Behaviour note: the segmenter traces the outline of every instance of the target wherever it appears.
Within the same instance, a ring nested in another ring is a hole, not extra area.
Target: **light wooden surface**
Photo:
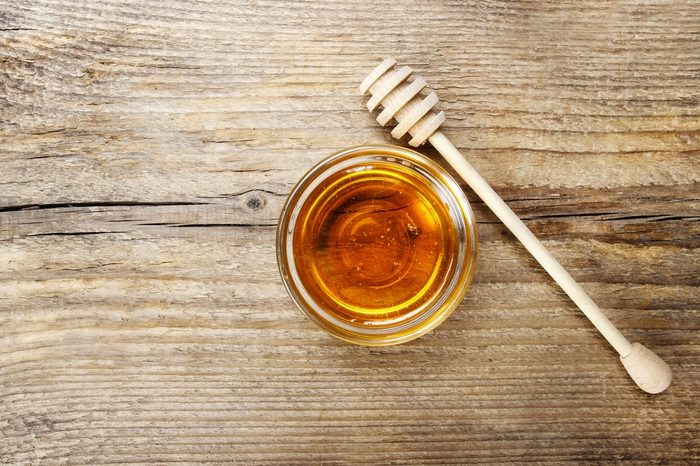
[[[700,461],[700,291],[700,4],[696,2],[378,2],[50,1],[3,0],[0,4],[0,464],[196,463],[295,463],[352,461],[378,463],[618,462],[687,464]],[[351,144],[391,140],[368,112],[356,86],[384,55],[416,68],[438,92],[449,118],[443,130],[630,339],[641,341],[671,364],[675,380],[664,395],[645,395],[630,381],[610,347],[492,214],[467,191],[479,220],[480,256],[473,286],[461,307],[435,332],[400,347],[369,349],[332,340],[306,320],[287,297],[276,270],[274,232],[280,207],[296,180],[318,159]]]

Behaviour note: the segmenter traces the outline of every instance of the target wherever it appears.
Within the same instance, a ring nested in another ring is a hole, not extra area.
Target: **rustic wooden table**
[[[359,0],[319,2],[2,0],[0,10],[0,464],[228,462],[251,463],[369,462],[376,463],[576,462],[692,463],[700,461],[700,346],[700,4],[696,2],[366,2]],[[376,350],[331,340],[295,309],[279,278],[275,260],[275,228],[283,200],[306,169],[326,155],[352,144],[390,141],[389,132],[376,124],[356,86],[384,55],[415,67],[438,91],[448,115],[447,134],[588,291],[626,335],[658,352],[674,369],[674,381],[666,394],[647,396],[632,384],[609,346],[485,206],[467,189],[479,220],[480,254],[476,277],[465,301],[439,329],[409,344]]]

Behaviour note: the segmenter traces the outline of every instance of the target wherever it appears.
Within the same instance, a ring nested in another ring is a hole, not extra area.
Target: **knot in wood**
[[[257,211],[263,208],[265,204],[265,199],[261,195],[257,193],[252,193],[247,199],[246,204],[248,208],[254,211]]]

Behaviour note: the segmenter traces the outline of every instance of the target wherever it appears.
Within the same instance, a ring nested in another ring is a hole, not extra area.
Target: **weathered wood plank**
[[[0,3],[0,464],[214,463],[218,462],[303,464],[321,462],[455,464],[528,462],[594,464],[609,462],[688,464],[699,461],[700,317],[700,5],[696,2],[392,2],[158,1],[6,0]],[[634,387],[603,340],[489,211],[465,187],[479,221],[480,251],[476,277],[464,302],[439,329],[404,346],[373,349],[351,346],[326,337],[294,308],[277,274],[274,240],[278,214],[295,181],[319,159],[345,146],[391,140],[366,111],[356,86],[380,57],[395,56],[419,71],[438,92],[449,118],[444,130],[626,334],[652,347],[674,368],[674,381],[665,395],[648,397]]]

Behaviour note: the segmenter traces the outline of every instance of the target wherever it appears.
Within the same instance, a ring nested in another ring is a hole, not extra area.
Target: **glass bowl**
[[[476,221],[467,199],[457,182],[437,164],[417,152],[396,146],[382,145],[364,145],[343,150],[318,163],[294,187],[282,211],[277,232],[277,261],[284,284],[296,305],[313,321],[331,335],[351,343],[372,346],[384,346],[407,342],[433,329],[448,317],[463,298],[474,273],[477,249]]]

